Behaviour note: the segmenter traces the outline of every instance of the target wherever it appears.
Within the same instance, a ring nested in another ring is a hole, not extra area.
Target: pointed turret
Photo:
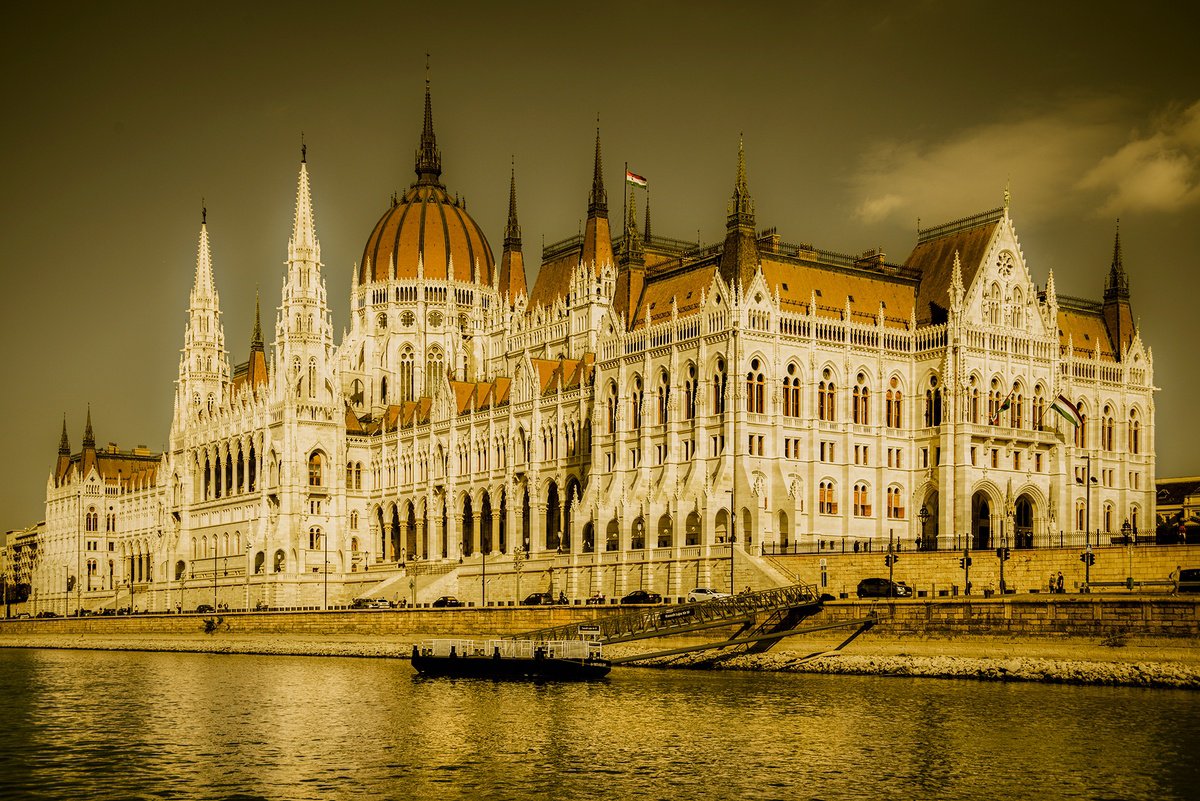
[[[300,165],[292,236],[289,245],[289,260],[320,261],[320,246],[316,237],[310,185],[306,160],[306,145],[301,145],[302,157]]]
[[[1135,337],[1135,327],[1130,304],[1129,282],[1123,266],[1123,261],[1118,220],[1114,241],[1112,262],[1106,279],[1103,300],[1103,314],[1106,326],[1115,351],[1115,356],[1119,361]]]
[[[498,289],[502,295],[507,295],[510,304],[516,301],[519,296],[528,294],[527,285],[523,262],[521,231],[517,216],[515,174],[515,162],[512,167],[510,182],[510,193],[508,221],[506,226],[502,258],[499,266]]]
[[[600,133],[597,125],[595,148],[593,183],[589,198],[588,217],[598,216],[607,218],[607,196],[603,180]]]
[[[951,284],[949,291],[951,302],[951,308],[957,312],[961,310],[964,294],[964,289],[960,253],[956,248],[954,256]]]
[[[262,351],[264,348],[261,325],[260,296],[259,292],[256,287],[255,320],[252,335],[251,346],[251,350],[257,350]]]
[[[643,236],[644,242],[648,244],[651,240],[651,225],[650,206],[649,193],[647,190],[646,197],[645,222],[644,221]]]
[[[194,283],[189,299],[188,320],[179,368],[179,407],[209,405],[224,397],[226,385],[230,376],[219,309],[219,294],[215,287],[206,208],[202,208],[202,218]]]
[[[754,208],[748,187],[743,142],[739,139],[738,163],[734,189],[729,208],[726,237],[720,265],[720,274],[725,281],[739,290],[751,280],[757,267],[759,258],[756,237]]]
[[[617,288],[614,300],[614,310],[623,315],[632,322],[635,320],[635,311],[640,300],[645,280],[645,265],[643,243],[638,231],[636,216],[635,194],[630,194],[628,201],[625,235],[623,239],[620,257],[618,264]]]
[[[69,439],[68,437],[66,416],[64,412],[62,430],[58,452],[61,455],[69,455],[70,451]]]
[[[437,147],[433,126],[429,70],[427,61],[423,128],[418,148],[416,152],[415,169],[418,184],[441,186],[440,178],[441,172],[441,155]]]
[[[82,444],[84,449],[95,449],[95,441],[90,413],[90,403],[88,407],[86,423]]]
[[[1048,275],[1046,291],[1046,304],[1053,308],[1057,308],[1057,295],[1053,269],[1050,269]]]
[[[588,214],[584,229],[581,263],[591,269],[593,275],[599,275],[606,266],[614,263],[610,227],[607,212],[607,197],[603,181],[601,151],[599,128],[597,127],[595,151],[593,183],[589,198]]]

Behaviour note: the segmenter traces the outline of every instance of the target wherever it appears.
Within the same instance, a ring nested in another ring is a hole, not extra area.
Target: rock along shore
[[[647,664],[651,668],[702,669],[1028,682],[1186,689],[1200,689],[1200,645],[1190,641],[1146,644],[1126,650],[1123,644],[1102,644],[1080,640],[1036,640],[1006,641],[1000,638],[950,638],[941,640],[876,637],[836,653],[824,652],[801,639],[764,653],[713,660],[695,655]],[[375,658],[408,658],[414,642],[424,638],[321,637],[246,635],[219,633],[200,635],[126,635],[118,637],[89,635],[31,635],[0,638],[0,647],[33,648]],[[606,651],[615,657],[648,651],[630,646],[611,646]]]

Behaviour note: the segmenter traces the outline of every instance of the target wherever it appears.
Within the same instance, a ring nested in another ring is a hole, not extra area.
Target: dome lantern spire
[[[416,156],[415,170],[418,184],[440,186],[441,164],[440,152],[437,148],[436,139],[433,128],[429,68],[429,55],[427,52],[423,128]]]

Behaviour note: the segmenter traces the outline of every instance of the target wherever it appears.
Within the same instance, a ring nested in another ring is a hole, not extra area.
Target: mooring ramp
[[[820,608],[821,602],[817,587],[806,584],[797,584],[791,586],[743,593],[723,598],[674,606],[639,607],[634,610],[600,617],[590,621],[546,628],[513,635],[510,639],[561,640],[586,638],[598,640],[605,644],[681,634],[711,628],[741,624],[743,632],[753,630],[764,632],[775,629],[786,620],[793,625]],[[774,624],[765,629],[758,621],[770,620]]]

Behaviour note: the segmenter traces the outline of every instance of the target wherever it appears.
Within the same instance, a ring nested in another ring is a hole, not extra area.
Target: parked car
[[[351,605],[351,609],[383,609],[390,608],[390,604],[386,599],[380,598],[355,598]]]
[[[211,613],[215,611],[214,605],[203,603],[196,606],[196,613]]]
[[[453,596],[442,596],[435,600],[431,605],[434,608],[444,608],[459,607],[464,606],[462,602]]]
[[[535,606],[540,605],[567,605],[569,602],[564,593],[560,592],[559,596],[556,599],[550,592],[537,592],[529,595],[521,601],[521,605]]]
[[[58,613],[48,610],[44,610],[37,613],[36,618],[53,618],[60,617]]]
[[[866,598],[910,597],[914,594],[912,588],[902,582],[897,582],[884,578],[868,578],[861,580],[857,587],[857,595],[859,599]]]
[[[730,597],[728,593],[720,592],[710,588],[697,587],[691,590],[687,595],[687,602],[694,602],[714,600],[722,598]]]
[[[658,604],[662,602],[662,595],[642,589],[637,589],[621,598],[620,604]]]
[[[1200,568],[1191,568],[1189,569],[1181,569],[1179,573],[1177,592],[1193,592],[1200,593]]]

